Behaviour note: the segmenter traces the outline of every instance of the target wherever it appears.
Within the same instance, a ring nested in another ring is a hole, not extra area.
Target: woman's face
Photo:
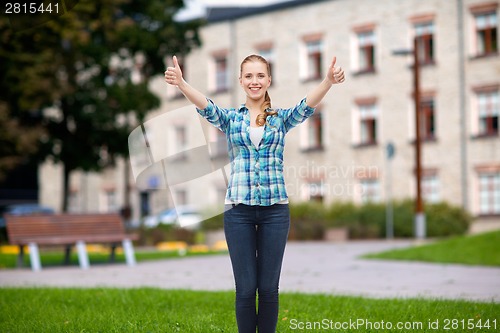
[[[266,64],[259,61],[251,61],[243,64],[242,69],[240,80],[240,84],[243,88],[248,98],[255,100],[263,98],[271,82],[271,78],[268,74]]]

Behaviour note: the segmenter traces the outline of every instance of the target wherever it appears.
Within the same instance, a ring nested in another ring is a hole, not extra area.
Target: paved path
[[[321,293],[378,297],[416,297],[477,300],[500,302],[500,268],[475,267],[459,265],[414,263],[406,262],[356,259],[361,254],[408,246],[412,241],[368,241],[337,243],[300,243],[290,242],[287,247],[283,268],[280,290],[313,293]],[[225,255],[204,257],[195,257],[138,263],[137,267],[132,268],[121,264],[91,266],[90,270],[82,270],[77,267],[63,267],[47,268],[40,272],[32,272],[28,269],[0,271],[0,286],[31,286],[86,287],[104,286],[111,287],[137,287],[146,286],[170,289],[177,288],[199,290],[232,290],[234,286],[229,257]]]

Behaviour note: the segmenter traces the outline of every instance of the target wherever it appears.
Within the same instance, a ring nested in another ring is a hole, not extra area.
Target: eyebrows
[[[242,75],[246,76],[251,75],[257,74],[255,75],[267,75],[267,73],[265,72],[255,72],[257,73],[251,72],[246,72]]]

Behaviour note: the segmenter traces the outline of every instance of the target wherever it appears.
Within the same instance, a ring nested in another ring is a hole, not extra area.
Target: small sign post
[[[391,162],[394,157],[395,153],[395,147],[393,143],[389,142],[386,146],[386,194],[387,192],[386,201],[386,239],[393,239],[394,237],[393,215],[392,194],[392,170]]]

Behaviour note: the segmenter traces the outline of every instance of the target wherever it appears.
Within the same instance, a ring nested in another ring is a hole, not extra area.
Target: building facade
[[[222,107],[238,107],[246,99],[238,81],[240,61],[247,55],[257,53],[269,60],[272,68],[272,84],[269,90],[273,107],[290,107],[300,101],[324,76],[333,56],[346,73],[346,83],[333,87],[311,118],[288,133],[285,154],[285,176],[290,201],[318,200],[327,203],[335,201],[353,201],[357,203],[415,197],[415,109],[413,99],[413,56],[396,56],[397,50],[413,48],[413,39],[417,39],[420,69],[420,133],[422,140],[422,192],[426,202],[446,201],[466,208],[475,217],[488,223],[500,220],[500,57],[498,49],[498,24],[499,2],[488,0],[382,0],[336,0],[310,1],[296,0],[264,7],[240,8],[213,8],[207,12],[208,24],[201,29],[202,46],[186,56],[179,55],[185,79]],[[144,167],[132,160],[132,200],[136,218],[141,211],[156,212],[164,208],[203,200],[208,204],[222,203],[225,194],[228,169],[223,135],[197,116],[195,111],[174,87],[168,87],[160,76],[151,86],[162,98],[162,107],[151,114],[146,129],[151,157]],[[101,174],[74,174],[72,178],[72,211],[110,211],[123,206],[125,182],[123,162],[117,168]],[[44,203],[57,207],[60,193],[58,180],[45,183],[45,179],[57,179],[60,174],[55,165],[41,166],[41,198]],[[387,159],[387,145],[394,147],[394,157]],[[176,181],[171,181],[176,170],[180,171]]]

